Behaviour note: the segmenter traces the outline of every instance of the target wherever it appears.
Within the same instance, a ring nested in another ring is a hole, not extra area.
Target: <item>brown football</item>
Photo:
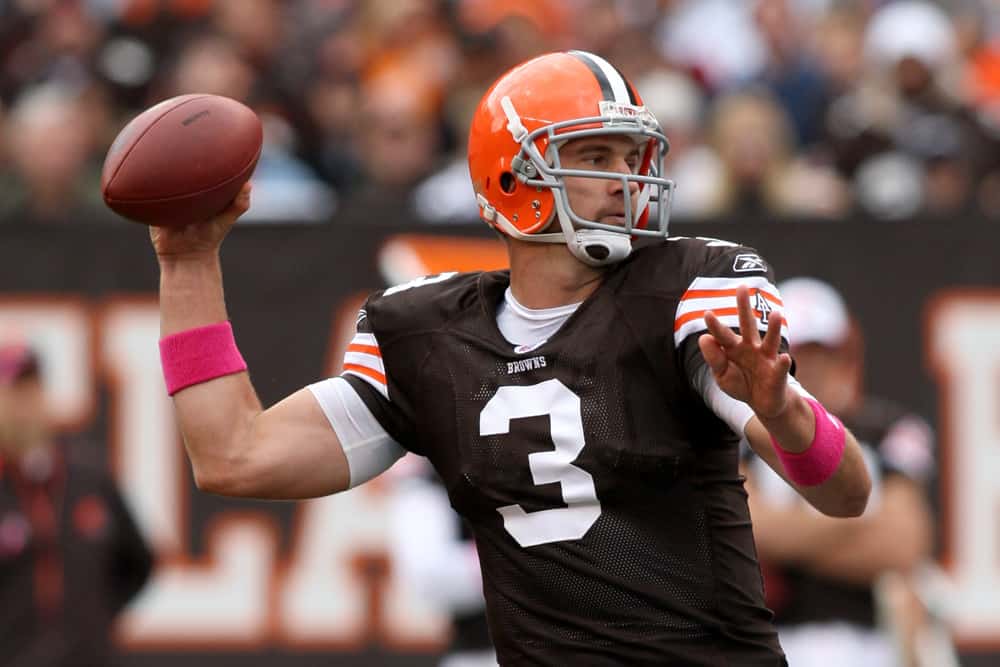
[[[234,99],[210,94],[192,94],[170,98],[142,112],[122,129],[108,151],[103,167],[101,187],[104,200],[111,209],[133,221],[160,226],[180,226],[209,219],[226,208],[253,172],[262,148],[262,125],[254,111]]]

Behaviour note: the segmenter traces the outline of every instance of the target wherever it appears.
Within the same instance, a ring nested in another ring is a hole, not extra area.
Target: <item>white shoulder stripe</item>
[[[376,355],[358,352],[348,351],[344,357],[344,364],[353,364],[367,367],[383,375],[385,374],[384,364],[381,358]]]
[[[689,336],[707,331],[703,316],[699,316],[686,322],[676,329],[674,335],[675,346],[679,347]],[[720,316],[716,314],[721,323],[738,331],[740,327],[739,319],[738,315],[724,315]],[[789,335],[787,324],[783,324],[781,328],[781,335],[787,344],[789,340]],[[763,335],[767,330],[767,326],[757,318],[756,320],[758,331]]]
[[[741,285],[751,288],[765,289],[775,295],[778,295],[778,289],[765,276],[748,276],[746,277],[697,277],[692,281],[688,287],[688,291],[699,290],[728,290],[735,289]]]
[[[379,391],[384,397],[388,399],[385,369],[377,339],[372,333],[356,333],[346,351],[343,360],[343,374],[357,377],[363,380]]]
[[[368,333],[359,333],[361,332],[355,334],[351,342],[353,344],[368,345],[378,347],[378,343],[374,334]]]

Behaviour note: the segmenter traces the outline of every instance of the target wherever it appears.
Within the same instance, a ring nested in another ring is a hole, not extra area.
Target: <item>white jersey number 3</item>
[[[566,507],[543,510],[527,513],[519,504],[497,508],[504,520],[504,527],[522,547],[582,538],[602,513],[592,475],[572,464],[585,446],[580,398],[558,380],[550,379],[535,385],[501,387],[480,414],[480,435],[485,436],[509,433],[511,420],[546,415],[550,416],[551,437],[556,450],[529,454],[529,467],[536,485],[559,482]]]

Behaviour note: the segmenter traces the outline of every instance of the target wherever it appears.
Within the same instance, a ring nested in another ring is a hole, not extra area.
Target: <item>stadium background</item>
[[[91,441],[114,471],[162,560],[155,579],[125,617],[120,634],[129,665],[430,665],[446,631],[444,618],[397,586],[384,550],[383,489],[377,483],[337,497],[297,505],[230,501],[195,493],[170,415],[157,362],[156,266],[143,229],[115,218],[100,204],[96,181],[103,152],[124,121],[149,104],[179,92],[216,92],[247,101],[265,119],[266,150],[256,174],[254,206],[223,249],[228,300],[240,344],[265,404],[337,369],[359,299],[368,291],[430,272],[496,263],[501,249],[475,218],[460,157],[470,103],[502,68],[540,51],[573,46],[605,54],[634,79],[675,143],[672,173],[679,183],[675,234],[716,236],[755,246],[778,267],[779,278],[813,274],[841,289],[867,335],[867,386],[926,415],[939,432],[939,559],[955,583],[956,630],[966,666],[995,664],[1000,651],[999,425],[1000,299],[996,109],[999,6],[986,0],[947,3],[948,14],[927,13],[925,3],[817,0],[701,1],[554,0],[547,2],[269,0],[34,0],[0,2],[0,331],[21,330],[42,348],[49,387],[66,429]]]

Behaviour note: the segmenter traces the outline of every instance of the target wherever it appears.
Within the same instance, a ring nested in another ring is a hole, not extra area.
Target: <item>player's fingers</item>
[[[238,217],[247,211],[250,207],[252,186],[248,180],[242,187],[225,213]]]
[[[761,349],[765,356],[769,358],[777,355],[779,350],[781,337],[781,328],[783,321],[783,315],[779,309],[774,309],[769,316],[767,330],[763,339]]]
[[[709,311],[705,314],[704,319],[706,326],[718,344],[725,348],[737,346],[741,341],[741,338],[728,327],[723,324],[713,312]]]
[[[750,304],[750,296],[749,289],[744,285],[737,287],[737,302],[740,327],[740,331],[744,339],[756,344],[761,340],[757,328],[756,318]]]
[[[787,353],[781,353],[777,359],[777,366],[779,373],[786,375],[790,372],[792,364],[792,357]]]
[[[702,334],[698,340],[699,347],[709,367],[714,374],[718,375],[724,372],[728,364],[728,360],[725,352],[714,337],[710,334]]]

